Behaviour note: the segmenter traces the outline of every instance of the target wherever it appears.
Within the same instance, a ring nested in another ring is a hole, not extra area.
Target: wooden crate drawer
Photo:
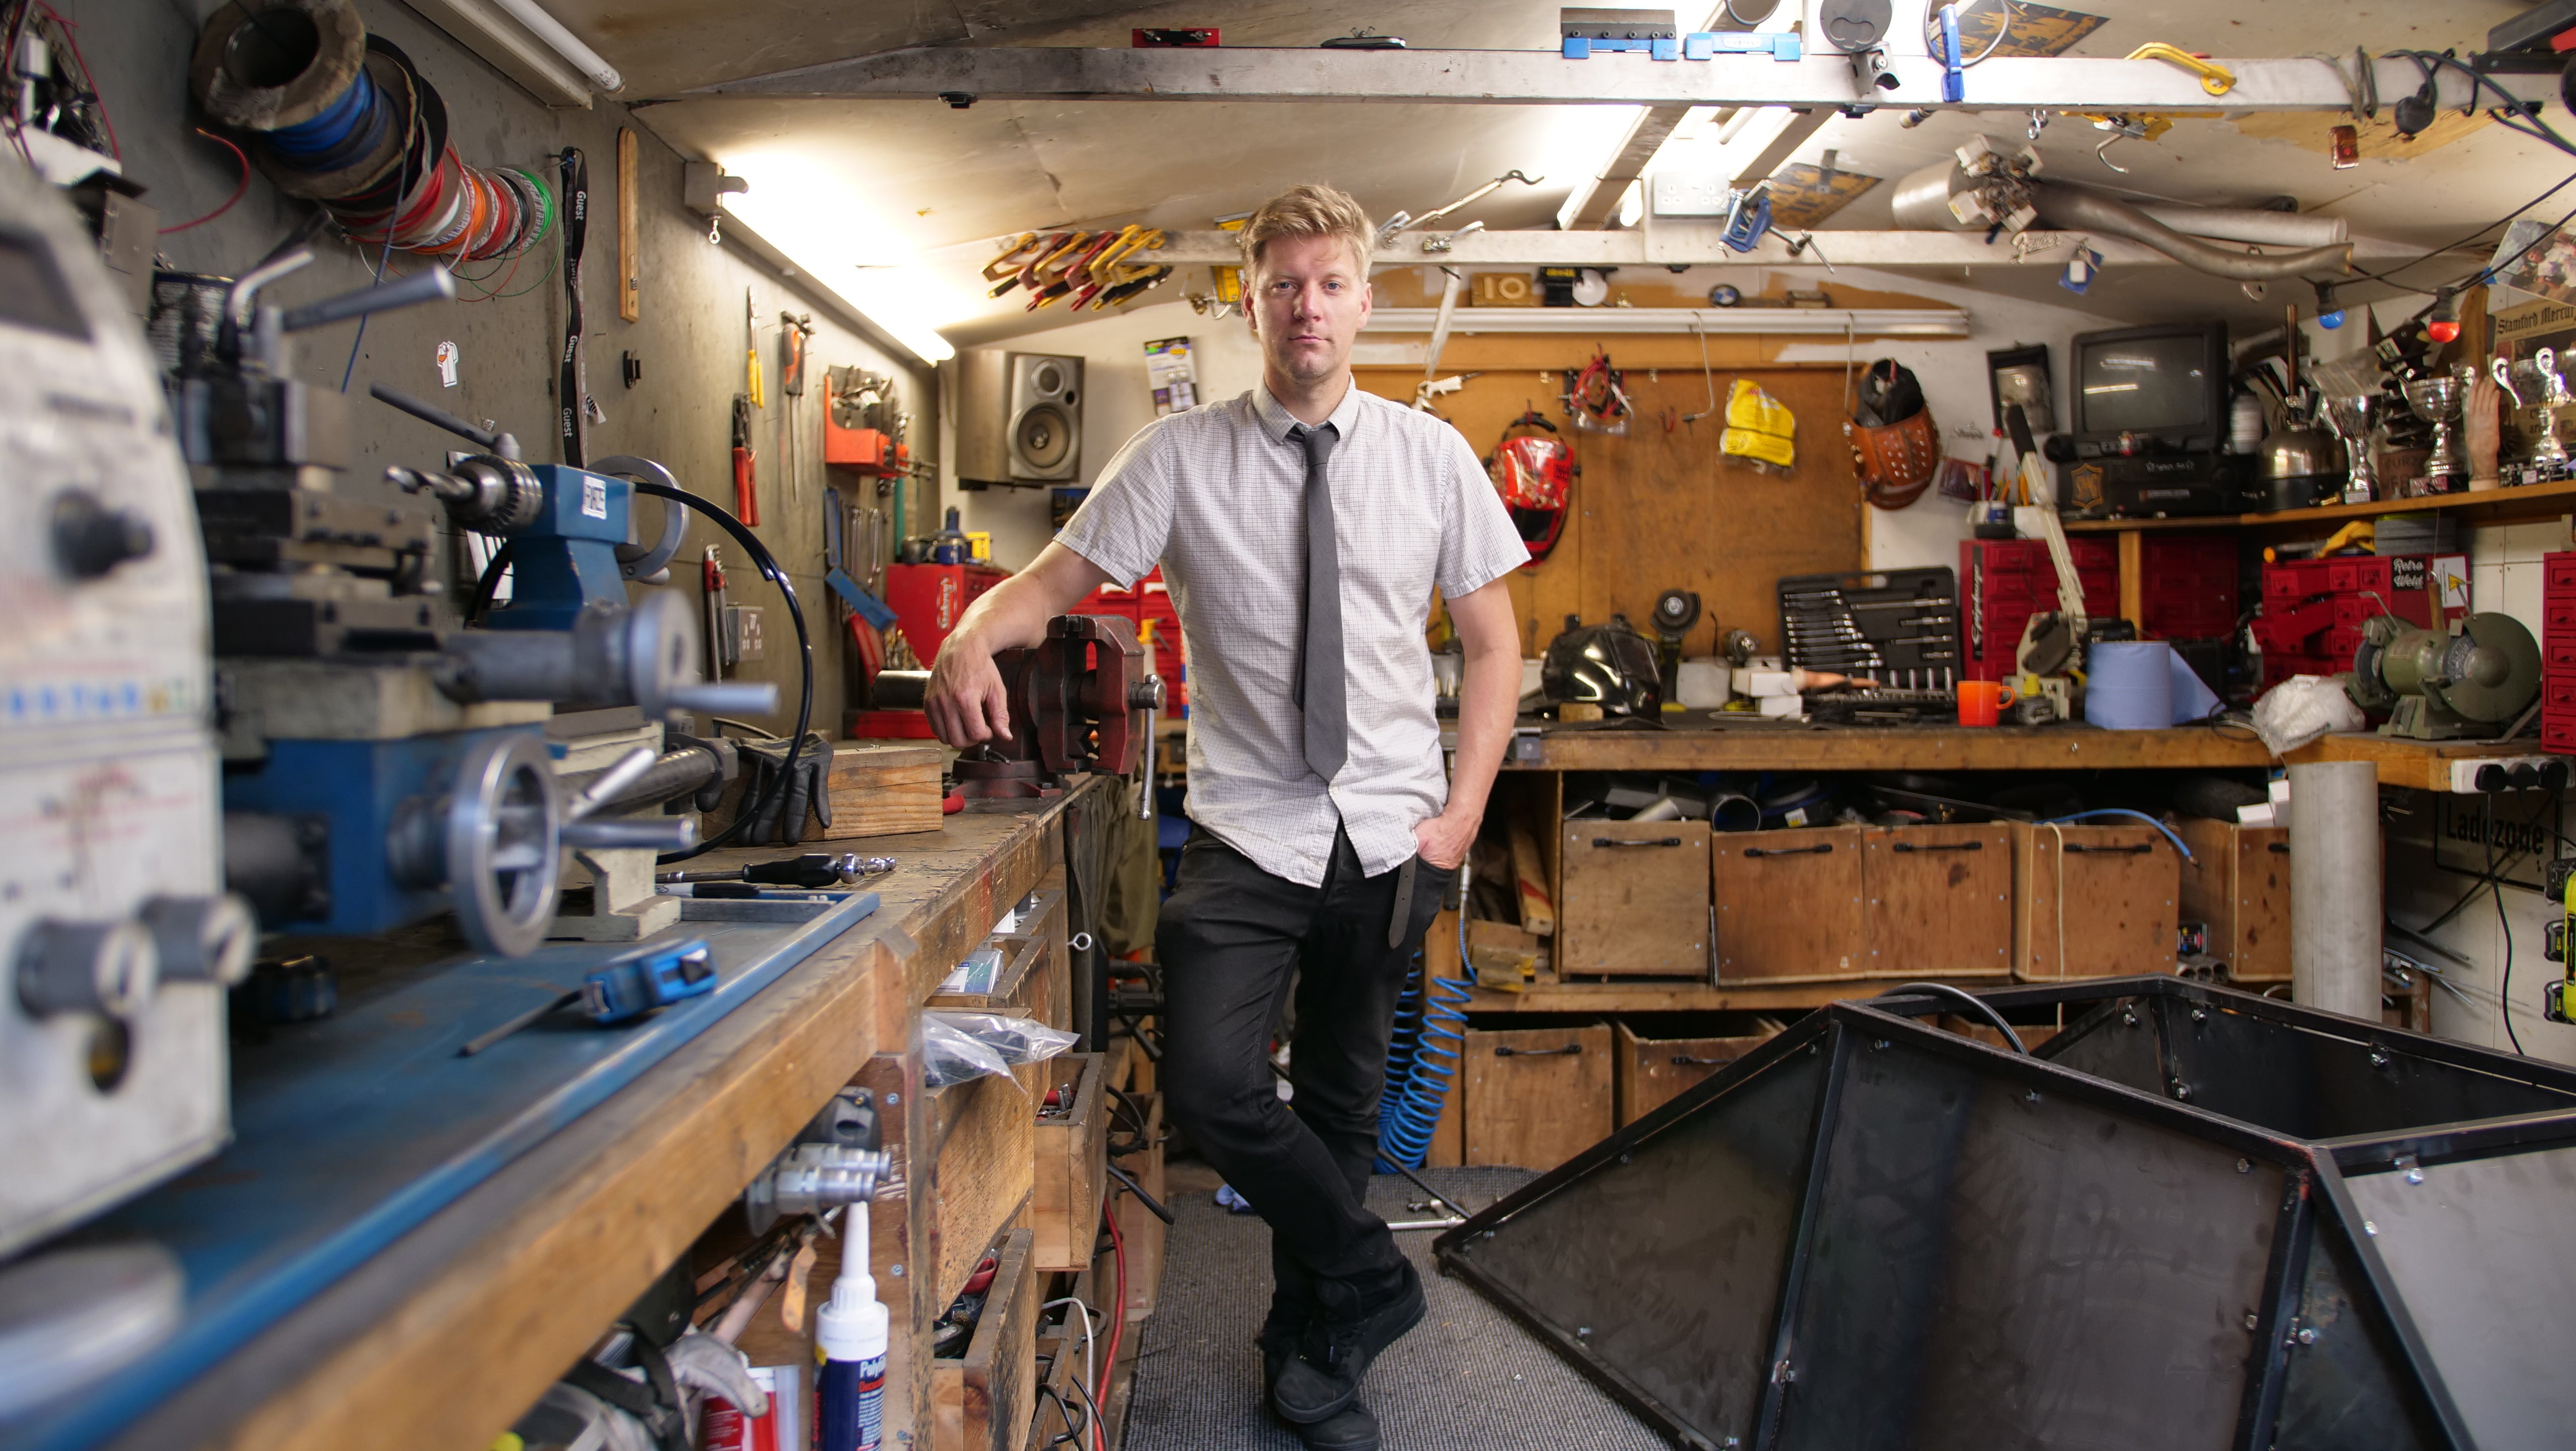
[[[1613,1024],[1615,1073],[1615,1125],[1622,1128],[1693,1087],[1768,1040],[1769,1034],[1732,1037],[1662,1039],[1641,1037],[1624,1022]]]
[[[1071,1087],[1067,1112],[1035,1120],[1035,1179],[1032,1202],[1035,1265],[1042,1272],[1076,1272],[1091,1262],[1106,1178],[1104,1168],[1108,1122],[1104,1055],[1068,1054],[1046,1061],[1048,1084]]]
[[[2180,858],[2159,830],[2146,825],[2015,825],[2011,828],[2015,842],[2016,910],[2014,932],[2014,976],[2031,981],[2173,972],[2176,968]]]
[[[1613,1132],[1613,1070],[1611,1028],[1598,1025],[1576,1029],[1525,1029],[1466,1032],[1464,1046],[1465,1163],[1550,1169]]]
[[[996,1251],[997,1265],[979,1321],[962,1358],[932,1361],[933,1451],[1021,1451],[1035,1408],[1035,1334],[1038,1280],[1028,1229],[1007,1232]]]
[[[1863,918],[1869,975],[1941,978],[1984,977],[2008,978],[2012,972],[2013,842],[2008,825],[1930,825],[1862,829]]]
[[[2267,983],[2291,980],[2290,834],[2285,826],[2257,827],[2204,819],[2180,819],[2175,825],[2197,860],[2180,866],[2179,913],[2182,920],[2206,923],[2209,955],[2226,964],[2230,981]]]
[[[1717,925],[1717,979],[1719,983],[1831,981],[1865,976],[1868,962],[1863,921],[1863,859],[1861,827],[1831,827],[1724,834],[1710,850]]]
[[[1633,822],[1581,820],[1563,822],[1555,965],[1558,975],[1705,977],[1708,971],[1709,824],[1697,821]]]
[[[931,1303],[945,1309],[1004,1227],[1020,1222],[1031,1200],[1034,1141],[1033,1111],[1027,1091],[1015,1076],[1005,1074],[981,1077],[932,1091],[929,1095],[935,1150],[933,1176],[935,1276]]]

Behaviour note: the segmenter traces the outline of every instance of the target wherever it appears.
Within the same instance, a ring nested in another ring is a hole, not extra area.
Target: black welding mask
[[[1623,615],[1614,615],[1609,623],[1586,626],[1570,615],[1566,629],[1551,642],[1542,661],[1542,691],[1549,702],[1598,704],[1607,715],[1628,715],[1659,722],[1661,699],[1659,663],[1655,643],[1634,629]]]

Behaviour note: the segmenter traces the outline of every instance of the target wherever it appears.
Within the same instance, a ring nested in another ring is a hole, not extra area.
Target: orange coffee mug
[[[2015,693],[2009,684],[1990,681],[1961,681],[1956,684],[1958,721],[1961,726],[1989,727],[1998,725],[2001,711],[2011,703]]]

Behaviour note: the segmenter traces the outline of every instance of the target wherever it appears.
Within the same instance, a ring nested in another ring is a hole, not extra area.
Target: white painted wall
[[[1085,359],[1079,484],[1091,485],[1123,444],[1155,417],[1145,363],[1146,342],[1183,335],[1192,340],[1201,402],[1229,398],[1250,389],[1259,377],[1260,354],[1241,316],[1214,319],[1194,313],[1184,301],[1175,301],[1095,318],[1020,341],[1002,350],[1075,356]],[[1025,567],[1052,536],[1046,489],[957,490],[947,465],[953,446],[943,452],[944,497],[960,507],[964,529],[993,531],[995,559],[1008,568]],[[945,409],[964,428],[977,422]]]

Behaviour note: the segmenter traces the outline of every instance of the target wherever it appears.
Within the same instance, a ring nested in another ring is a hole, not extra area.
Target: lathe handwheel
[[[447,808],[444,843],[447,880],[459,929],[478,949],[511,958],[535,950],[555,916],[564,806],[547,753],[536,735],[513,733],[479,740],[462,757]]]

